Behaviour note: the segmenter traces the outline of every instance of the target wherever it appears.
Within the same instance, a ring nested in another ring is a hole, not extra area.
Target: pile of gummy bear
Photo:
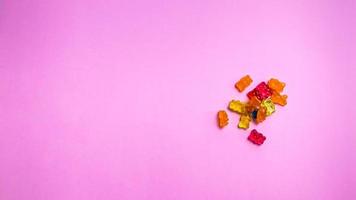
[[[240,115],[240,120],[237,126],[242,129],[248,129],[251,121],[252,121],[258,124],[264,121],[270,115],[275,112],[275,104],[282,106],[285,106],[287,103],[287,95],[281,94],[286,84],[272,77],[267,83],[263,82],[259,83],[254,89],[247,93],[248,101],[244,102],[237,100],[232,100],[229,102],[228,109]],[[253,143],[257,145],[262,145],[267,138],[261,133],[260,133],[255,129],[253,129],[247,139]],[[252,82],[251,76],[247,75],[239,80],[235,85],[235,87],[239,92],[243,92]],[[226,111],[220,110],[218,113],[218,124],[220,128],[225,127],[228,123],[229,119]]]

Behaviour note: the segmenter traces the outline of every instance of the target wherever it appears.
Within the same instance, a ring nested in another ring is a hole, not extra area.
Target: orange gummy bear
[[[246,113],[250,113],[254,111],[255,109],[256,111],[256,107],[248,103],[247,103],[245,107]]]
[[[287,100],[288,96],[286,95],[282,95],[275,91],[273,91],[273,93],[271,97],[272,102],[279,105],[284,106],[287,104]]]
[[[273,90],[279,93],[281,93],[283,90],[286,84],[285,83],[278,80],[279,79],[271,78],[268,82],[268,87]]]
[[[235,88],[240,92],[244,91],[252,82],[253,81],[249,75],[247,75],[243,77],[235,84]]]
[[[264,121],[266,118],[267,112],[266,114],[266,109],[263,107],[262,107],[258,110],[256,120],[256,123],[260,123]]]
[[[221,128],[225,127],[228,123],[228,116],[226,112],[227,111],[222,110],[218,112],[218,124],[220,128]]]
[[[258,108],[260,106],[261,102],[256,96],[254,96],[249,100],[248,104],[256,108]]]

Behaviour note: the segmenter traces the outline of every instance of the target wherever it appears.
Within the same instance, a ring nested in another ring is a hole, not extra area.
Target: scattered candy
[[[244,102],[237,100],[231,100],[228,106],[229,110],[234,112],[240,115],[240,119],[238,124],[238,128],[244,129],[248,129],[251,121],[255,122],[256,125],[266,120],[266,118],[274,113],[276,109],[275,104],[282,106],[286,106],[288,95],[279,94],[285,89],[286,84],[272,77],[267,84],[264,82],[259,83],[254,89],[247,93],[248,101]],[[257,132],[257,130],[253,129],[247,139],[255,144],[260,145],[264,143],[266,137],[261,134]],[[234,86],[241,92],[245,90],[252,82],[251,76],[247,75],[239,80]],[[219,127],[222,128],[228,124],[228,117],[226,112],[222,110],[218,112],[218,117]]]
[[[287,100],[288,96],[286,95],[280,95],[278,92],[274,91],[273,92],[271,98],[272,102],[279,105],[284,106],[287,104]]]
[[[248,104],[256,108],[259,108],[260,107],[261,101],[255,96],[254,96],[249,100]]]
[[[268,98],[268,99],[263,100],[261,104],[261,106],[265,108],[266,109],[266,113],[268,117],[269,116],[274,112],[275,112],[275,106],[271,99]]]
[[[246,113],[244,114],[249,114],[253,112],[255,109],[256,111],[256,107],[252,105],[249,103],[248,102],[245,106]]]
[[[229,105],[229,109],[232,111],[236,112],[240,114],[244,114],[246,112],[245,108],[245,104],[238,100],[237,101],[233,100],[231,101],[230,101]]]
[[[268,87],[273,90],[279,93],[281,93],[283,90],[286,84],[282,82],[281,83],[278,79],[272,78],[268,81]]]
[[[262,134],[256,131],[258,130],[254,129],[250,132],[250,135],[248,136],[248,140],[257,145],[259,145],[263,144],[266,139],[266,137]]]
[[[249,124],[251,120],[249,116],[247,115],[241,115],[240,120],[238,126],[238,128],[244,129],[248,129],[249,128]]]
[[[228,116],[226,112],[227,111],[222,110],[218,112],[218,124],[220,128],[221,128],[225,127],[228,123]]]
[[[252,82],[253,81],[249,75],[247,75],[243,77],[235,84],[236,90],[237,88],[239,92],[241,92],[245,90],[245,88],[247,88]]]
[[[263,107],[261,107],[257,112],[256,120],[255,120],[257,124],[263,122],[266,118],[267,114],[266,113],[266,109]]]
[[[264,82],[261,82],[254,90],[255,95],[259,100],[263,100],[266,99],[272,95],[272,93],[270,89],[269,87],[268,89],[268,85]]]

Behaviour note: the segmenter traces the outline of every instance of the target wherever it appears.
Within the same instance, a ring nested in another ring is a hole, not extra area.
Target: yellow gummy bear
[[[269,98],[264,100],[263,100],[261,104],[261,106],[265,108],[266,110],[266,115],[268,116],[272,114],[274,111],[275,113],[275,106],[271,99]]]
[[[237,100],[233,100],[231,101],[230,101],[229,105],[229,109],[232,111],[236,112],[240,114],[242,114],[246,113],[246,111],[245,104],[242,102],[238,100],[236,101]]]
[[[242,115],[240,118],[239,125],[238,123],[238,128],[244,129],[248,129],[249,128],[249,124],[251,120],[251,118],[247,115]]]

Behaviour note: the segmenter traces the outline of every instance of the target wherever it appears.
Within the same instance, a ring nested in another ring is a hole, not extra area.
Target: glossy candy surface
[[[248,104],[256,108],[259,108],[261,103],[261,102],[257,97],[253,96],[248,102]]]
[[[255,119],[256,123],[260,123],[264,121],[265,120],[267,115],[266,113],[266,109],[263,107],[261,107],[257,112],[256,121]]]
[[[221,128],[225,127],[228,123],[228,116],[226,112],[227,111],[222,110],[218,112],[218,126]]]
[[[247,114],[248,114],[254,111],[255,109],[256,111],[256,107],[251,105],[248,103],[247,103],[245,107],[246,113]]]
[[[238,123],[238,128],[244,129],[248,129],[249,128],[249,124],[251,120],[249,116],[245,115],[242,115],[240,118],[239,125]]]
[[[266,98],[263,102],[262,100],[261,106],[265,108],[266,110],[266,112],[267,116],[271,115],[274,111],[275,113],[275,106],[271,99],[269,97],[267,100]]]
[[[254,128],[250,133],[249,137],[248,135],[248,140],[257,145],[262,145],[266,139],[266,137],[261,133],[257,132],[256,128],[255,130]]]
[[[237,100],[233,100],[229,102],[229,106],[228,108],[232,111],[236,112],[240,114],[245,114],[246,112],[245,105],[246,104],[238,100],[236,101]]]
[[[266,99],[272,95],[272,92],[271,91],[265,82],[261,82],[259,85],[258,84],[254,90],[255,95],[259,100],[263,100]]]
[[[259,83],[255,88],[247,93],[248,101],[244,102],[237,100],[231,100],[228,105],[229,110],[240,115],[239,123],[238,123],[237,127],[241,129],[248,129],[252,120],[256,125],[266,120],[266,118],[274,113],[276,109],[275,104],[283,106],[287,104],[287,96],[279,93],[283,91],[286,84],[272,77],[268,82],[269,83],[263,82]],[[247,139],[255,144],[259,145],[263,144],[266,139],[262,134],[253,129]],[[252,82],[251,76],[247,75],[239,80],[234,86],[241,92],[245,90]],[[229,120],[226,112],[222,110],[218,112],[218,124],[221,128],[227,125]]]
[[[248,75],[247,75],[243,77],[235,84],[235,88],[240,92],[244,91],[246,87],[247,88],[252,82],[252,80],[250,76]]]
[[[273,90],[279,93],[281,93],[283,90],[286,84],[285,83],[278,80],[279,79],[271,78],[268,82],[268,87]]]
[[[288,96],[286,95],[282,95],[275,91],[273,91],[271,98],[272,102],[279,105],[284,106],[287,104],[287,100]]]

